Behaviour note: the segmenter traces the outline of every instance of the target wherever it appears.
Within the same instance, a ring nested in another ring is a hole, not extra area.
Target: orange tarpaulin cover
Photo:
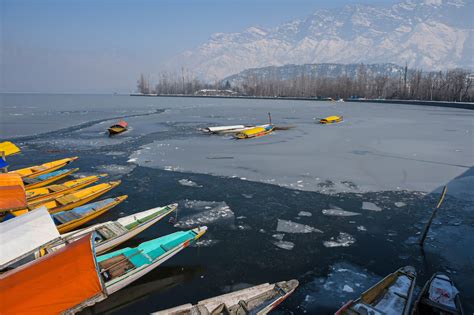
[[[24,185],[20,175],[16,174],[0,174],[0,211],[14,210],[23,209],[27,207],[26,197]]]
[[[58,314],[95,297],[106,296],[102,292],[103,288],[96,267],[96,262],[93,250],[92,233],[71,244],[66,246],[54,253],[45,256],[35,261],[8,272],[0,275],[0,290],[1,294],[0,305],[0,314]]]

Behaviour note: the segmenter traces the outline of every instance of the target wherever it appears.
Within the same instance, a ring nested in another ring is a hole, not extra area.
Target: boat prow
[[[177,315],[200,314],[229,314],[233,315],[242,314],[266,314],[274,309],[290,295],[291,295],[300,283],[295,279],[287,281],[283,281],[273,284],[266,283],[204,300],[200,301],[195,305],[187,304],[179,306],[169,309],[153,313],[153,315]]]
[[[446,275],[442,273],[435,273],[426,283],[422,289],[418,298],[415,302],[411,315],[418,315],[443,314],[448,315],[462,315],[464,314],[458,289],[455,286],[453,281]]]
[[[337,315],[378,314],[393,314],[408,315],[412,300],[416,277],[416,271],[414,267],[410,266],[405,266],[390,274],[375,285],[363,293],[359,298],[354,301],[350,301],[335,313]]]
[[[128,123],[125,121],[119,121],[119,122],[113,125],[108,128],[109,135],[113,135],[121,133],[127,130],[128,128]]]

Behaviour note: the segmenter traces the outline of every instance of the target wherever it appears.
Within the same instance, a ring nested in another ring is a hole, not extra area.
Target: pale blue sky
[[[97,93],[128,92],[134,89],[136,79],[140,72],[155,73],[159,71],[160,64],[169,57],[196,46],[207,40],[213,32],[237,32],[254,25],[272,27],[286,21],[304,17],[319,8],[337,7],[353,3],[376,4],[392,4],[395,0],[329,0],[319,1],[295,0],[162,0],[0,0],[1,4],[1,91],[12,92],[62,92]]]

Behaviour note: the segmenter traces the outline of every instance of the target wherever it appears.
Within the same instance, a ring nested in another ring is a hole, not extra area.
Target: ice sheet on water
[[[395,202],[394,204],[395,206],[400,208],[401,207],[407,206],[406,205],[406,203],[402,202]]]
[[[347,262],[338,262],[331,266],[327,275],[323,277],[317,277],[301,287],[294,294],[302,300],[301,307],[303,311],[309,314],[318,314],[322,308],[335,310],[347,301],[357,298],[360,294],[380,280],[380,277],[369,272],[365,269],[359,266],[351,264]]]
[[[322,233],[324,232],[320,230],[315,228],[308,225],[298,223],[287,220],[278,219],[277,226],[277,232],[290,233],[310,233],[317,232]]]
[[[352,236],[349,234],[341,231],[337,237],[331,237],[329,241],[324,241],[323,244],[324,246],[329,248],[334,247],[347,247],[355,243],[356,239]]]
[[[311,212],[301,211],[298,213],[298,216],[308,217],[312,216],[312,213]]]
[[[281,239],[282,241],[285,235],[281,233],[276,233],[278,234],[273,234],[272,237],[276,239],[281,241]]]
[[[234,213],[225,202],[186,200],[184,203],[184,208],[186,208],[192,212],[198,212],[181,218],[174,226],[180,228],[193,228],[199,226],[217,224],[234,227],[235,217]]]
[[[368,202],[364,201],[362,205],[362,209],[365,210],[373,211],[377,211],[377,212],[382,210],[381,208],[374,203],[370,202]]]
[[[192,187],[202,187],[202,185],[199,185],[195,182],[191,180],[185,179],[181,179],[177,181],[183,186]]]
[[[96,170],[101,173],[105,173],[109,174],[112,178],[115,177],[120,177],[126,174],[130,173],[135,169],[136,165],[124,165],[112,164],[109,164],[105,165],[100,165],[95,167]]]
[[[293,242],[285,241],[280,241],[276,242],[273,242],[274,245],[282,249],[288,250],[292,250],[294,248],[295,244]]]
[[[340,209],[323,209],[322,212],[324,215],[331,216],[339,216],[346,217],[362,215],[359,213],[353,212]]]

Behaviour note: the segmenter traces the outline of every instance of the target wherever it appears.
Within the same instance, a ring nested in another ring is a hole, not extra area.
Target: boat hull
[[[29,184],[25,184],[25,189],[28,190],[39,188],[49,185],[74,173],[80,169],[78,168],[74,168],[76,169],[71,169],[70,171],[59,174],[55,176],[53,176],[43,181],[33,183]]]
[[[39,166],[35,166],[21,169],[12,171],[9,173],[15,173],[19,174],[23,178],[35,178],[42,175],[52,172],[61,168],[67,165],[77,159],[79,157],[73,157],[46,163]]]

